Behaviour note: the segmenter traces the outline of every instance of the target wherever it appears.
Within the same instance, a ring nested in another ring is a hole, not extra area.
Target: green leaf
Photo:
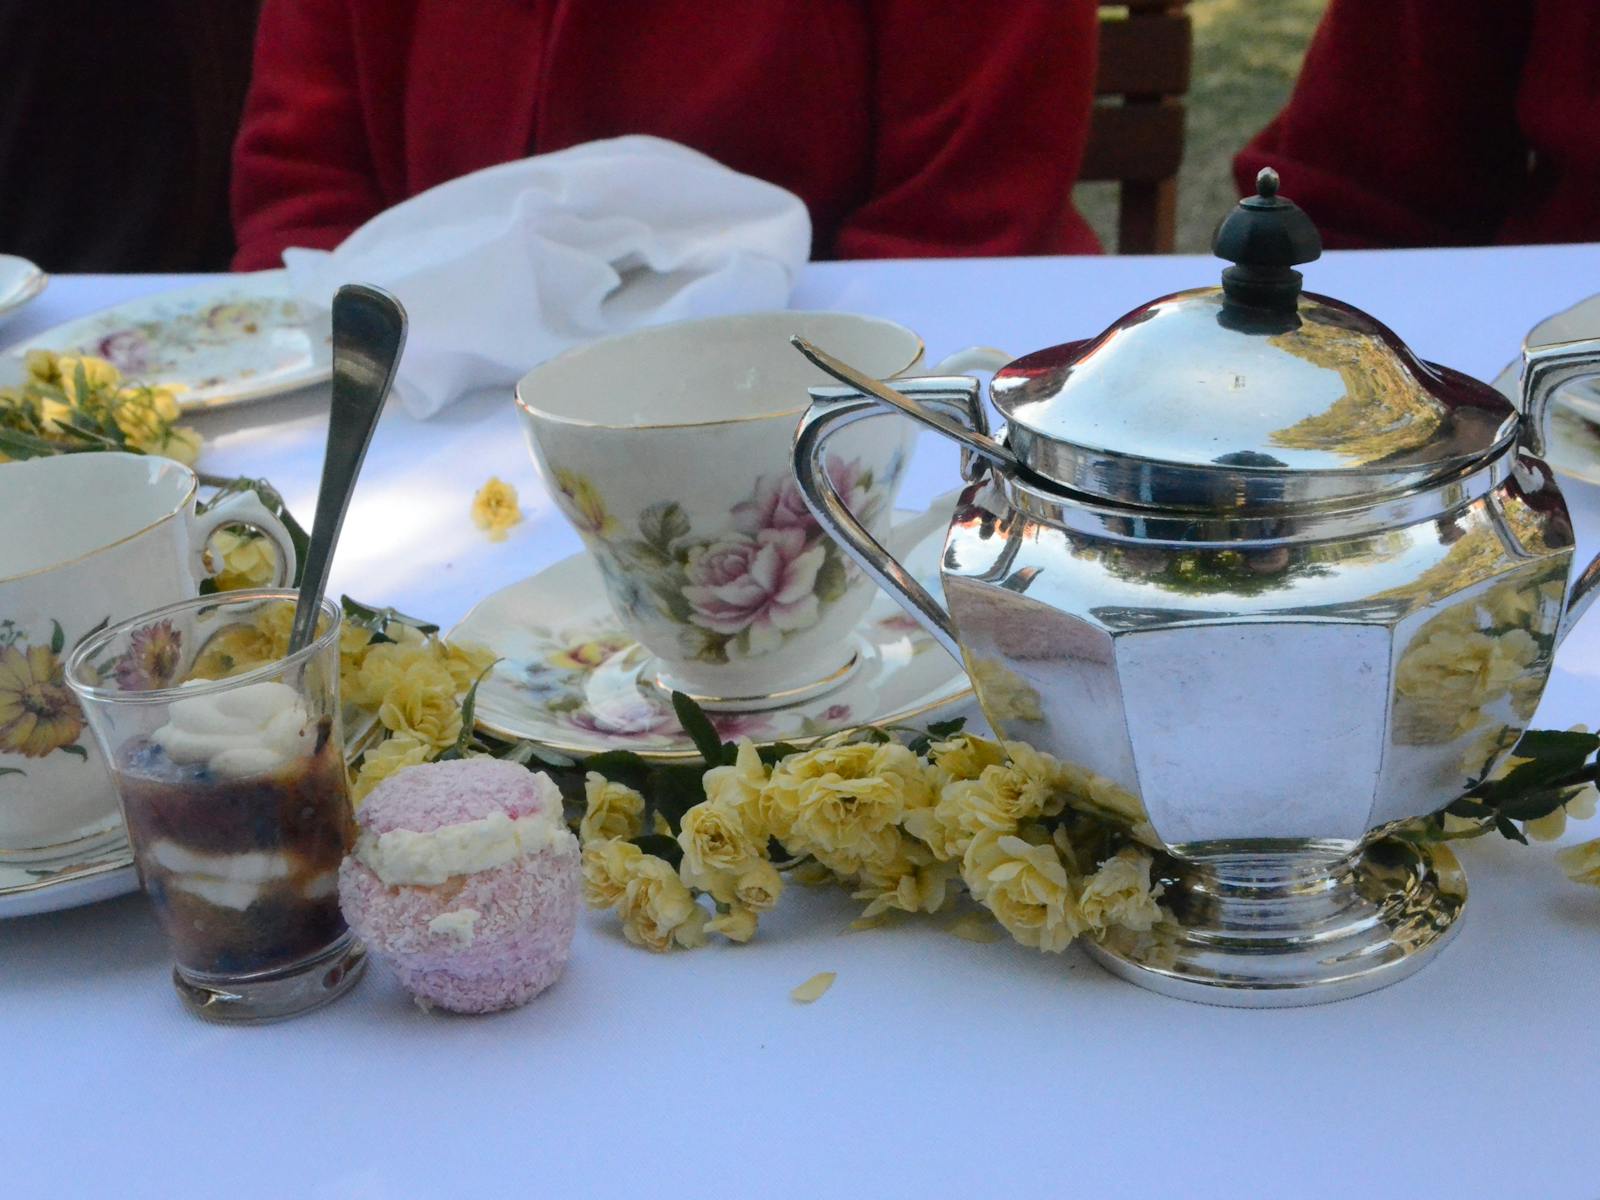
[[[60,746],[59,749],[63,752],[74,755],[82,760],[86,761],[88,756],[86,749],[80,745],[74,744]]]
[[[20,775],[25,776],[26,772],[20,768],[0,767],[0,777],[11,775]]]
[[[732,758],[725,757],[723,744],[713,725],[701,707],[690,696],[678,691],[673,691],[671,697],[674,711],[681,726],[694,743],[708,767],[713,767],[732,762]]]
[[[842,556],[830,541],[826,552],[824,561],[817,573],[814,590],[820,602],[827,603],[836,600],[846,592],[849,583],[846,565]]]
[[[522,740],[496,755],[504,760],[531,767],[532,763],[536,761],[545,766],[560,770],[568,770],[577,766],[577,761],[570,757],[542,747],[531,741]]]
[[[1585,762],[1600,744],[1600,738],[1595,735],[1554,731],[1533,731],[1524,735],[1512,752],[1515,757],[1532,760],[1520,764],[1500,778],[1479,783],[1468,794],[1498,808],[1526,794],[1583,782]]]
[[[341,610],[346,620],[375,633],[374,641],[395,641],[385,632],[390,624],[396,624],[411,628],[425,635],[437,634],[440,628],[437,624],[401,613],[392,607],[379,608],[358,601],[347,595],[341,595]]]
[[[458,754],[464,755],[473,737],[475,726],[475,708],[478,689],[483,680],[491,673],[495,664],[491,663],[477,677],[466,692],[461,705],[461,729],[454,747]]]
[[[644,853],[663,859],[675,868],[680,864],[683,855],[682,848],[675,839],[664,835],[651,833],[630,839],[632,845],[638,846]]]
[[[1532,792],[1503,801],[1497,810],[1500,815],[1514,820],[1529,821],[1548,815],[1564,805],[1575,794],[1576,788],[1562,787]]]
[[[64,632],[58,620],[51,619],[53,630],[49,646],[50,651],[52,655],[60,655],[65,643]],[[79,371],[83,370],[80,364]]]
[[[74,649],[81,645],[109,626],[109,616],[103,618],[96,624],[74,641]]]
[[[0,428],[0,452],[13,459],[20,460],[56,455],[67,451],[67,448],[42,438],[16,430]]]
[[[1495,828],[1504,837],[1519,842],[1524,845],[1528,845],[1527,839],[1515,823],[1504,816],[1496,816],[1495,821]]]
[[[936,740],[946,740],[957,735],[965,728],[967,717],[958,717],[947,721],[930,723],[926,728],[927,733]]]
[[[675,543],[690,534],[690,522],[677,502],[668,501],[651,505],[642,512],[639,519],[639,527],[642,538],[670,561]]]
[[[631,539],[615,543],[613,547],[618,559],[634,573],[649,573],[666,569],[672,565],[673,561],[671,555],[653,544],[639,540]]]

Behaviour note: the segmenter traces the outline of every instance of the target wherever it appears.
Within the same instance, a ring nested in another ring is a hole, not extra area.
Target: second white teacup
[[[208,573],[204,550],[214,531],[237,523],[257,528],[275,543],[281,585],[293,576],[296,552],[285,528],[249,493],[235,494],[197,516],[195,473],[170,459],[114,452],[92,452],[0,465],[0,510],[6,527],[0,539],[0,854],[24,860],[55,858],[121,824],[112,782],[62,672],[67,653],[91,632],[167,603],[194,596]],[[147,646],[152,669],[159,667],[163,646]]]
[[[800,357],[788,340],[798,333],[881,379],[913,373],[922,364],[923,344],[915,332],[887,320],[840,313],[787,311],[715,318],[649,328],[604,339],[560,355],[528,373],[517,386],[517,401],[531,448],[547,486],[598,562],[613,607],[628,633],[653,652],[656,682],[689,693],[710,707],[736,709],[784,703],[843,682],[858,649],[851,634],[871,600],[872,586],[822,531],[803,504],[790,467],[791,443],[811,386],[834,383]],[[846,501],[875,537],[886,533],[917,426],[888,416],[840,432],[827,466]],[[961,369],[1006,362],[1000,351],[963,351]]]

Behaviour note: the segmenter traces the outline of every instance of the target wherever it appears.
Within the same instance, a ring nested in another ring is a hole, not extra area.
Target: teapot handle
[[[818,521],[870,578],[889,593],[958,663],[963,661],[955,626],[947,610],[870,534],[845,505],[824,469],[823,444],[836,432],[863,419],[899,410],[851,388],[817,387],[809,390],[813,401],[798,427],[794,445],[794,468],[804,502]],[[896,390],[930,409],[949,416],[971,431],[987,437],[987,423],[976,380],[962,375],[895,380]],[[987,466],[970,448],[962,447],[962,476],[970,482],[980,477]]]
[[[1600,374],[1600,339],[1588,339],[1525,348],[1523,356],[1523,423],[1522,448],[1541,458],[1548,447],[1548,411],[1552,398],[1559,389],[1576,379]],[[1596,556],[1582,572],[1571,587],[1556,640],[1561,641],[1594,601],[1600,586],[1600,556]]]

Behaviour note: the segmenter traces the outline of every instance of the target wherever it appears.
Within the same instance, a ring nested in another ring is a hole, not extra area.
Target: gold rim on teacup
[[[102,462],[108,458],[119,458],[147,463],[159,463],[161,468],[183,472],[189,476],[187,486],[172,508],[132,531],[67,558],[57,560],[11,574],[0,575],[0,584],[6,584],[80,563],[99,553],[125,544],[157,528],[164,523],[184,513],[197,493],[199,480],[191,469],[175,461],[116,451],[95,453],[95,458]],[[35,464],[59,461],[56,459],[34,459],[8,465],[8,469],[29,468]]]

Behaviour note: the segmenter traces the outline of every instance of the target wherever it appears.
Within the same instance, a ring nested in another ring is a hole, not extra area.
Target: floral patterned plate
[[[498,737],[528,740],[577,757],[624,748],[656,761],[693,757],[696,752],[675,718],[668,698],[655,686],[639,681],[649,653],[624,634],[610,607],[593,557],[580,553],[482,600],[448,636],[487,647],[502,659],[479,688],[476,709],[478,727]],[[879,591],[856,633],[861,656],[858,669],[839,689],[789,707],[746,713],[711,714],[723,737],[800,743],[860,724],[926,721],[972,697],[970,685],[962,669],[887,595]],[[937,594],[937,561],[956,493],[937,499],[927,514],[901,516],[890,534],[889,549]]]
[[[44,348],[64,353],[85,353],[107,358],[130,378],[182,388],[177,398],[184,412],[230,405],[281,394],[325,381],[331,377],[330,335],[325,316],[309,327],[281,269],[220,277],[190,288],[141,298],[51,329],[8,351],[0,368],[0,387],[19,375],[26,349]]]
[[[119,822],[118,827],[88,843],[75,843],[72,850],[54,858],[30,855],[26,861],[10,861],[0,854],[0,919],[63,910],[137,891],[139,886],[127,837]]]
[[[7,320],[35,298],[44,290],[48,282],[48,275],[29,260],[11,254],[0,254],[0,325],[4,324]]]

